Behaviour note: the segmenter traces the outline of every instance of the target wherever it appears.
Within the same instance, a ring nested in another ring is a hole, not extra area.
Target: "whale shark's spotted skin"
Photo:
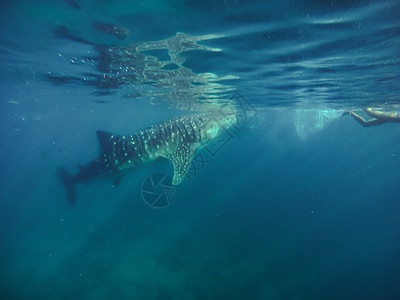
[[[151,161],[159,157],[165,157],[172,161],[174,168],[173,185],[178,185],[184,180],[195,151],[199,147],[204,146],[211,140],[217,137],[220,133],[236,123],[236,115],[229,117],[214,112],[177,117],[127,136],[116,135],[102,131],[97,131],[97,135],[100,143],[100,156],[85,166],[79,166],[79,172],[71,178],[73,184],[85,181],[103,173],[115,173],[135,167],[145,162]]]

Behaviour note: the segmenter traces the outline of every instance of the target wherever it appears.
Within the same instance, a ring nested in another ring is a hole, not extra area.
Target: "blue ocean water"
[[[263,1],[226,0],[222,1],[160,0],[126,1],[88,0],[2,1],[0,12],[0,143],[1,164],[0,199],[0,299],[400,299],[400,126],[392,122],[365,129],[349,116],[340,117],[344,111],[352,110],[365,117],[364,108],[399,110],[400,80],[400,1],[315,1],[307,0]],[[54,170],[62,165],[72,173],[98,156],[99,148],[96,131],[102,130],[119,134],[129,134],[179,115],[221,109],[228,104],[237,107],[239,122],[219,139],[197,152],[185,182],[175,188],[157,189],[155,193],[164,193],[172,204],[156,208],[145,201],[146,180],[155,174],[173,175],[173,165],[165,158],[128,172],[118,186],[109,178],[77,185],[78,200],[74,208],[68,205],[64,188]]]

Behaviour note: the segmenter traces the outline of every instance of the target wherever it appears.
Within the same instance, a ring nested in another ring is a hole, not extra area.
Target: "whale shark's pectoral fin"
[[[193,159],[194,151],[196,147],[192,144],[188,143],[184,143],[179,145],[175,151],[171,154],[165,155],[166,158],[172,161],[174,168],[174,174],[172,182],[172,185],[178,185],[184,181],[186,174]]]
[[[107,153],[111,146],[111,144],[113,137],[117,137],[111,133],[103,131],[98,130],[96,133],[99,141],[100,149],[100,154],[102,155]]]
[[[122,180],[123,176],[120,176],[116,177],[113,181],[113,182],[116,187],[118,187],[121,180]]]

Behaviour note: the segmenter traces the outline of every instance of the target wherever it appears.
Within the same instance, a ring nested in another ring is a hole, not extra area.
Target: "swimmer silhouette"
[[[363,126],[366,127],[377,126],[386,123],[400,123],[400,115],[398,112],[394,111],[379,111],[373,110],[370,108],[366,108],[365,110],[366,114],[373,118],[366,120],[362,117],[351,111],[347,111],[342,114],[342,116],[349,115],[350,115],[359,123]]]

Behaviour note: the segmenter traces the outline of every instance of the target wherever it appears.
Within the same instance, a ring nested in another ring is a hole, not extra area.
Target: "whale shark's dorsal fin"
[[[108,149],[112,139],[115,136],[111,133],[107,132],[98,130],[96,133],[99,141],[100,146],[100,150],[101,154],[103,154],[107,152],[107,148]]]
[[[179,185],[185,178],[186,174],[193,159],[193,157],[196,146],[192,144],[188,143],[181,143],[173,153],[163,156],[172,161],[174,168],[174,174],[172,182],[173,185]]]

